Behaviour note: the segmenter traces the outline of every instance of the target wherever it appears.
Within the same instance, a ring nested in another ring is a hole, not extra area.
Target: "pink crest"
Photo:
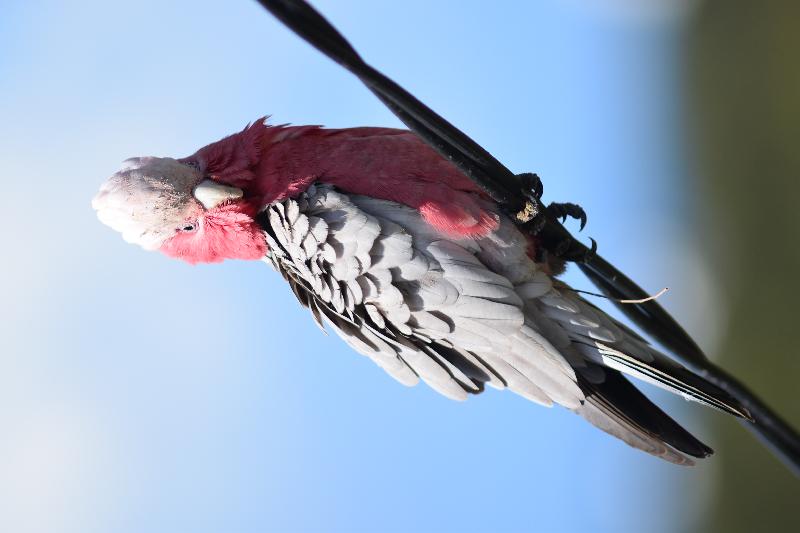
[[[259,161],[262,148],[262,137],[269,126],[265,125],[266,116],[245,127],[243,131],[226,137],[199,150],[193,155],[180,161],[192,161],[198,163],[203,172],[217,181],[236,187],[245,188],[254,178],[253,168]]]

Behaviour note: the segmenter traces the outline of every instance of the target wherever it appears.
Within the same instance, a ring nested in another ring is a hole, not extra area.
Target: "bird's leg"
[[[520,183],[523,196],[533,201],[533,205],[541,206],[541,199],[543,192],[543,184],[538,174],[527,172],[515,175]],[[547,223],[547,217],[545,212],[540,207],[533,217],[524,221],[524,225],[528,233],[532,235],[538,235]]]
[[[583,208],[576,204],[570,203],[551,203],[544,212],[537,213],[529,222],[525,223],[526,230],[532,235],[539,235],[544,230],[547,223],[548,216],[565,222],[568,217],[580,220],[580,231],[584,228],[587,222],[587,216]],[[587,261],[596,253],[597,245],[593,238],[591,248],[587,249],[571,236],[555,241],[543,236],[544,247],[551,257],[566,261],[583,263]],[[537,173],[522,173],[517,175],[525,193],[530,194],[540,205],[543,192],[543,184]],[[578,244],[579,251],[571,250],[574,244]],[[543,260],[544,256],[539,259]]]
[[[591,246],[589,249],[582,245],[583,250],[575,251],[570,251],[571,245],[574,242],[578,241],[572,238],[561,241],[552,252],[553,254],[566,261],[576,263],[586,263],[597,253],[597,242],[590,236]]]

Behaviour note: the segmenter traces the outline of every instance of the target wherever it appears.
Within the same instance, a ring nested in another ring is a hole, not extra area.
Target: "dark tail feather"
[[[653,445],[653,441],[670,447],[678,451],[697,458],[703,458],[712,454],[713,450],[697,439],[653,403],[623,376],[620,372],[605,368],[606,379],[601,383],[593,383],[579,376],[579,383],[587,397],[587,402],[600,410],[607,416],[632,433],[635,438],[631,439],[603,427],[601,428],[634,446],[674,462],[680,462],[669,456],[666,451],[658,447],[652,450],[636,443],[643,438]],[[593,420],[579,410],[580,413],[597,426],[597,420]]]

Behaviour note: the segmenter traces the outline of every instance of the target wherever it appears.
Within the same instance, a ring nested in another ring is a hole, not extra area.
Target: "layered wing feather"
[[[506,387],[538,403],[549,405],[555,402],[575,409],[584,398],[573,369],[525,317],[525,305],[511,280],[487,267],[480,259],[481,248],[475,239],[457,243],[447,240],[427,225],[416,211],[391,202],[344,194],[326,185],[316,185],[297,198],[270,205],[260,217],[268,229],[269,262],[291,280],[296,293],[302,289],[307,293],[300,298],[318,318],[325,318],[351,347],[366,355],[403,384],[412,385],[420,378],[447,397],[463,400],[469,394],[481,391],[484,383],[500,388]]]

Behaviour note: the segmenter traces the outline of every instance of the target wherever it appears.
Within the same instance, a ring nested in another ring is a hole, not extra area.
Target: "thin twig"
[[[669,291],[669,287],[665,287],[658,292],[648,297],[634,300],[628,299],[615,299],[611,298],[606,295],[584,290],[572,289],[572,291],[576,293],[585,294],[611,300],[620,304],[639,304],[656,299]]]

